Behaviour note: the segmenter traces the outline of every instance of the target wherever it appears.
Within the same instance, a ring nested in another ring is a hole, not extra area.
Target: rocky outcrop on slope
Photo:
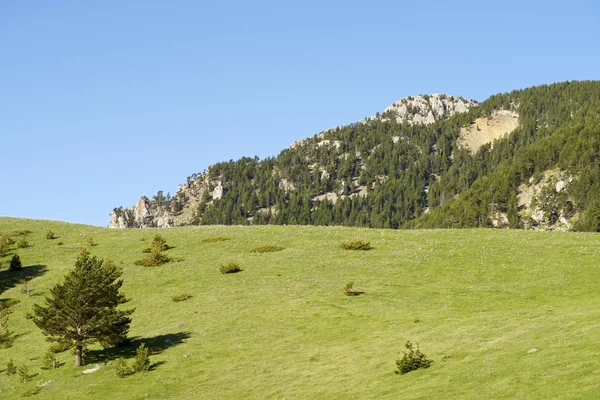
[[[384,110],[383,114],[374,116],[381,118],[395,118],[399,123],[406,122],[411,123],[430,124],[435,122],[435,121],[448,118],[457,113],[467,112],[469,108],[476,106],[479,104],[475,101],[455,96],[450,96],[443,94],[434,94],[432,95],[421,95],[404,98],[395,102]]]
[[[366,123],[371,120],[379,119],[384,121],[395,118],[398,123],[423,124],[431,124],[438,120],[446,119],[455,114],[467,112],[470,108],[479,105],[476,101],[456,96],[441,94],[434,94],[430,95],[425,95],[411,96],[398,100],[388,107],[383,112],[367,118],[363,118],[359,123]],[[323,140],[317,144],[320,146],[327,146],[331,145],[338,149],[340,143],[336,141]],[[305,138],[292,143],[289,149],[293,149],[307,142]],[[322,131],[317,137],[321,138],[328,132],[336,129],[338,127]]]
[[[111,213],[108,228],[122,229],[127,228],[166,228],[176,226],[188,225],[194,222],[196,209],[199,203],[204,200],[212,201],[221,197],[226,190],[219,181],[209,181],[209,166],[207,170],[200,174],[195,174],[188,178],[187,183],[179,186],[177,193],[173,198],[150,199],[143,195],[136,204],[130,208],[120,207],[114,209]]]
[[[157,203],[143,196],[134,206],[128,209],[123,207],[115,208],[112,212],[110,216],[109,228],[130,228],[135,227],[146,228],[159,227],[161,228],[174,226],[175,216],[165,209],[160,207]]]

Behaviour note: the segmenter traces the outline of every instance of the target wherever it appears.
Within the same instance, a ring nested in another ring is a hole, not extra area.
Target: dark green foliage
[[[15,254],[11,259],[9,269],[9,271],[17,271],[22,269],[22,263],[19,256]]]
[[[47,369],[55,369],[59,367],[59,363],[54,352],[52,350],[48,350],[44,356],[43,360],[42,361],[42,368]]]
[[[228,241],[232,239],[228,237],[219,236],[215,236],[217,237],[211,237],[203,239],[202,242],[209,243],[225,241]]]
[[[280,246],[266,245],[262,246],[259,246],[251,250],[252,252],[263,253],[272,252],[276,252],[284,250],[284,248]]]
[[[59,246],[62,246],[64,243],[61,241],[57,242],[58,247]]]
[[[193,296],[187,293],[184,293],[173,296],[172,297],[172,301],[175,302],[179,302],[187,300],[191,298]]]
[[[6,374],[10,376],[11,375],[15,375],[17,372],[17,367],[14,363],[12,359],[10,359],[6,365]]]
[[[157,266],[166,263],[171,260],[159,250],[152,249],[147,257],[136,261],[134,264],[137,265],[147,267]]]
[[[124,342],[131,322],[130,316],[133,310],[117,310],[117,306],[127,301],[124,295],[119,292],[123,282],[120,278],[122,272],[113,262],[107,262],[90,255],[85,249],[78,257],[75,264],[75,268],[66,275],[63,283],[55,285],[50,291],[50,296],[46,297],[44,306],[34,305],[34,322],[43,332],[49,341],[64,343],[69,341],[76,349],[76,366],[80,366],[82,362],[82,354],[84,346],[98,342],[105,347],[117,345]]]
[[[577,228],[583,230],[600,229],[592,201],[600,196],[600,125],[597,111],[600,107],[600,81],[581,81],[546,85],[495,95],[467,112],[457,114],[429,125],[396,123],[395,117],[385,121],[379,118],[323,132],[281,152],[277,157],[262,159],[248,157],[212,165],[207,176],[192,175],[186,184],[190,187],[207,178],[212,182],[220,181],[225,189],[220,199],[210,198],[212,187],[206,190],[196,212],[195,224],[246,224],[251,217],[252,224],[337,225],[380,228],[449,227],[491,227],[490,207],[506,215],[511,228],[525,227],[523,216],[515,198],[519,185],[548,168],[559,168],[577,178],[565,199],[557,199],[567,216],[584,215]],[[513,134],[484,146],[475,154],[456,145],[461,128],[500,109],[518,111],[520,124]],[[178,198],[179,206],[186,196],[181,192],[172,198],[158,193],[154,201],[171,210],[173,199]],[[327,193],[344,194],[335,203],[316,197]],[[360,190],[368,196],[357,195]]]
[[[128,365],[126,361],[123,357],[120,357],[115,360],[114,365],[115,373],[118,377],[123,378],[134,373],[133,369]]]
[[[240,272],[241,270],[240,266],[236,263],[230,262],[225,264],[221,264],[219,269],[222,274],[227,274]]]
[[[27,241],[26,237],[21,237],[16,243],[18,248],[26,248],[30,247],[30,243]]]
[[[53,231],[52,230],[48,230],[46,234],[46,239],[51,240],[55,239],[56,237]]]
[[[142,252],[149,253],[148,256],[135,262],[135,265],[138,265],[148,267],[157,266],[172,261],[163,252],[170,248],[167,244],[165,238],[158,234],[154,236],[150,249],[149,247]]]
[[[156,234],[153,238],[150,248],[144,250],[145,253],[150,253],[153,251],[165,251],[170,249],[170,247],[167,243],[165,238],[161,235],[160,234]]]
[[[353,240],[355,241],[344,242],[340,244],[341,247],[346,250],[361,250],[365,251],[367,250],[371,250],[372,248],[369,241],[359,240]]]
[[[20,380],[22,383],[26,383],[30,378],[29,373],[29,369],[27,365],[25,365],[18,367],[18,370],[17,370]]]
[[[422,353],[420,351],[418,344],[415,350],[413,344],[408,340],[405,345],[407,351],[403,352],[403,356],[396,361],[398,369],[395,373],[398,374],[404,374],[411,371],[422,368],[429,368],[433,361],[429,359]]]
[[[135,372],[139,372],[148,371],[150,368],[150,360],[149,356],[150,356],[149,350],[143,342],[136,350],[136,356],[133,362],[132,368]]]

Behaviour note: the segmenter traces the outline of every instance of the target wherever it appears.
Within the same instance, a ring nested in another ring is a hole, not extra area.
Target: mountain
[[[494,95],[480,104],[464,98],[440,94],[416,96],[399,100],[380,113],[351,125],[329,129],[315,136],[295,142],[275,157],[260,160],[256,157],[214,164],[201,173],[189,176],[173,197],[159,192],[151,199],[143,197],[131,208],[118,207],[112,211],[109,228],[161,227],[197,224],[261,224],[338,225],[384,228],[483,227],[504,227],[558,230],[600,230],[600,113],[600,81],[573,81],[541,86]]]

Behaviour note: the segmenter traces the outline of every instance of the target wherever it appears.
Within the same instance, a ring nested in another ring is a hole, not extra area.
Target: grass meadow
[[[425,230],[405,231],[328,227],[269,226],[251,227],[220,226],[138,230],[118,230],[48,221],[0,218],[0,235],[29,229],[27,249],[12,245],[7,256],[0,259],[0,299],[17,299],[9,318],[9,328],[17,335],[11,348],[0,349],[0,399],[19,399],[40,385],[36,399],[435,399],[599,399],[600,391],[600,234],[493,230]],[[133,345],[116,349],[89,348],[84,355],[84,367],[75,369],[71,350],[56,355],[63,366],[54,370],[41,369],[42,359],[50,344],[27,316],[72,266],[82,247],[103,259],[111,259],[123,267],[123,291],[131,300],[124,307],[135,308],[130,331]],[[119,379],[112,365],[119,355],[132,361],[138,344],[146,343],[152,351],[152,370]],[[421,351],[434,361],[431,368],[395,375],[396,363],[407,340],[420,345]],[[164,253],[175,261],[154,267],[134,266],[157,233],[163,235],[171,248]],[[17,375],[7,376],[4,370],[9,359],[29,367],[30,381],[22,384]],[[341,243],[357,240],[368,241],[373,248],[367,251],[343,250]],[[24,266],[20,272],[7,271],[11,254],[19,254]],[[222,275],[219,266],[230,262],[239,264],[241,272]],[[345,296],[342,288],[350,280],[360,296]],[[28,297],[19,278],[29,277],[28,287],[35,289]],[[264,246],[279,246],[280,251],[255,251]],[[52,230],[57,238],[46,239],[47,230]]]

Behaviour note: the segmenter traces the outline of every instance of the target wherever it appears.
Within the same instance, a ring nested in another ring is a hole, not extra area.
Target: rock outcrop
[[[109,228],[131,228],[135,227],[144,228],[148,228],[157,227],[162,228],[174,226],[175,216],[165,209],[159,206],[156,201],[151,200],[144,196],[133,206],[129,209],[121,207],[114,209],[110,216]]]
[[[359,123],[365,123],[371,120],[380,119],[384,121],[395,118],[398,123],[406,122],[412,124],[430,124],[435,122],[435,121],[448,118],[457,113],[463,113],[478,105],[476,101],[456,96],[441,94],[434,94],[430,95],[425,95],[411,96],[398,100],[388,107],[382,113],[360,120]],[[332,146],[337,149],[342,144],[338,141],[322,140],[316,145],[320,146]],[[292,143],[289,149],[293,149],[307,142],[305,138]],[[317,137],[321,138],[328,132],[336,129],[338,127],[328,129],[320,133]]]
[[[468,111],[468,109],[478,105],[476,101],[471,100],[460,97],[441,94],[435,94],[431,95],[423,95],[407,97],[397,101],[385,109],[383,113],[372,118],[395,118],[399,123],[406,122],[413,124],[430,124],[435,122],[435,121],[448,118],[457,113],[462,113]]]

